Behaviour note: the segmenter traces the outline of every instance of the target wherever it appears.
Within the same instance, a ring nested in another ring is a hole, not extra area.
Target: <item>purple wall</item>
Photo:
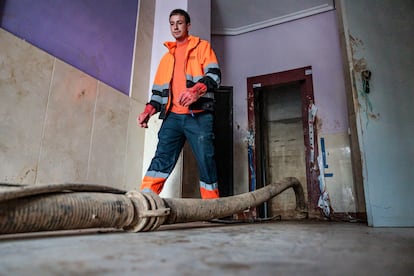
[[[132,63],[138,0],[35,0],[4,0],[0,5],[0,26],[6,30],[47,52],[128,95]]]
[[[242,125],[247,125],[247,106],[246,102],[247,88],[246,79],[249,77],[289,70],[308,66],[312,66],[314,93],[316,104],[319,108],[318,113],[321,133],[342,133],[347,131],[348,125],[345,86],[343,76],[342,58],[340,50],[339,37],[335,11],[330,11],[320,14],[236,36],[212,36],[212,43],[222,68],[222,84],[234,86],[234,94],[235,116]]]

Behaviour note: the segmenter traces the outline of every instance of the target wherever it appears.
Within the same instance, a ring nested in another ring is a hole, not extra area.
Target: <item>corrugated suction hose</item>
[[[115,228],[133,232],[157,230],[160,225],[188,222],[209,220],[229,216],[260,204],[272,198],[289,188],[293,188],[296,198],[296,209],[300,211],[306,211],[306,205],[302,186],[296,178],[290,177],[252,192],[234,196],[208,200],[196,199],[162,198],[155,194],[132,191],[128,192],[101,185],[75,184],[64,184],[25,186],[14,187],[8,184],[0,185],[0,234],[5,234],[45,231],[84,229],[91,228]]]

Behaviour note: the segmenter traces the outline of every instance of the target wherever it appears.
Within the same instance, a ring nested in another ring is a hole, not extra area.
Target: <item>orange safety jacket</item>
[[[207,87],[207,92],[194,103],[190,105],[189,109],[194,110],[205,110],[214,111],[214,90],[219,87],[221,80],[221,73],[216,56],[208,41],[189,35],[189,43],[185,55],[185,65],[186,85],[188,89],[198,82],[204,83]],[[171,85],[174,67],[175,59],[174,55],[176,47],[176,42],[165,42],[164,45],[168,48],[168,52],[162,57],[156,73],[152,89],[152,95],[149,103],[160,113],[159,118],[164,119],[168,113],[171,105]]]

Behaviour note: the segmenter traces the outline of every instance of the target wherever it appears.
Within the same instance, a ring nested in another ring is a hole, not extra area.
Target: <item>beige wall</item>
[[[68,182],[95,183],[130,190],[138,187],[142,174],[142,162],[144,131],[136,126],[135,117],[143,108],[144,104],[133,99],[27,43],[0,28],[0,110],[1,114],[0,129],[0,182],[23,184],[55,183]]]

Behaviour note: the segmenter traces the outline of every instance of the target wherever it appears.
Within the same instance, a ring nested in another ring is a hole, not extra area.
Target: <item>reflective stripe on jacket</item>
[[[206,84],[207,88],[206,94],[200,97],[198,101],[190,105],[190,109],[197,110],[214,110],[214,90],[219,87],[221,80],[221,73],[216,56],[209,42],[194,36],[188,36],[189,42],[185,55],[185,63],[186,84],[187,88],[192,87],[196,82],[200,82]],[[160,113],[159,118],[161,119],[165,118],[169,110],[171,90],[170,92],[175,59],[174,54],[176,47],[176,42],[167,42],[163,44],[168,48],[168,52],[162,57],[156,73],[152,89],[152,94],[150,103]]]

